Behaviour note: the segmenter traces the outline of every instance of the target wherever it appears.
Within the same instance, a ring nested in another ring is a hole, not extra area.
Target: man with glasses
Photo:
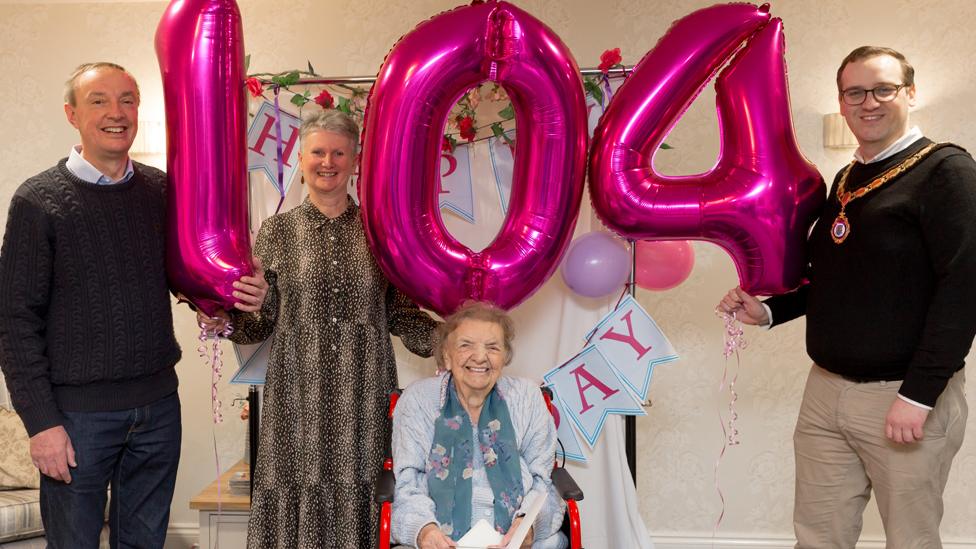
[[[809,374],[795,431],[796,493],[794,524],[799,548],[854,548],[861,531],[863,510],[874,490],[890,548],[941,547],[939,528],[943,511],[942,496],[952,460],[962,443],[968,411],[964,391],[964,361],[976,333],[976,166],[968,152],[953,144],[935,144],[909,123],[909,111],[915,104],[914,70],[902,54],[892,49],[866,46],[854,50],[844,59],[837,73],[840,109],[859,144],[854,160],[837,174],[820,218],[809,237],[809,282],[796,291],[761,302],[737,288],[727,294],[718,307],[746,323],[773,326],[807,315],[807,351],[815,363]]]

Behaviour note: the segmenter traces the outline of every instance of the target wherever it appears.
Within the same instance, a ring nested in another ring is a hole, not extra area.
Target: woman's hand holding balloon
[[[256,312],[260,310],[262,306],[268,290],[269,285],[264,275],[264,270],[260,258],[256,257],[252,257],[252,263],[254,270],[254,276],[244,276],[233,283],[234,290],[232,296],[238,300],[234,305],[235,308],[244,312]]]

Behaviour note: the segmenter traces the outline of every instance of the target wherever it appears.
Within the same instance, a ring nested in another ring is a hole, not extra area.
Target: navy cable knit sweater
[[[166,177],[163,172],[134,162],[135,174],[128,182],[96,186],[71,175],[64,161],[24,182],[12,198],[0,258],[0,362],[13,402],[30,435],[64,423],[61,411],[112,411],[146,405],[177,390],[175,366],[182,355],[175,338],[165,270]]]

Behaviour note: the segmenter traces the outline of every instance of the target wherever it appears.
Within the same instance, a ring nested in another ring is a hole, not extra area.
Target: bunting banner
[[[557,435],[560,445],[557,449],[557,457],[561,455],[565,459],[569,459],[580,462],[587,462],[582,447],[570,422],[562,420],[566,416],[561,408],[561,404],[558,398],[554,398],[552,401],[553,418],[557,429]]]
[[[512,129],[504,133],[513,142],[509,144],[505,139],[498,136],[488,138],[488,146],[501,208],[503,214],[506,216],[511,192],[514,168],[514,152],[516,131]]]
[[[279,187],[278,176],[278,158],[277,149],[278,139],[274,103],[264,100],[261,104],[249,127],[247,135],[248,159],[248,172],[260,171],[267,175],[267,179],[274,187],[280,196],[287,195],[292,180],[298,167],[299,137],[300,119],[284,110],[280,111],[283,175],[283,180]]]
[[[646,414],[640,402],[634,398],[607,360],[594,346],[589,346],[568,362],[546,373],[544,379],[552,388],[559,401],[564,421],[567,416],[577,428],[589,445],[593,447],[603,428],[607,415],[614,414],[642,416]]]
[[[454,213],[470,223],[475,223],[474,206],[470,161],[471,145],[458,145],[452,153],[441,153],[441,177],[439,193],[439,204],[441,209]]]
[[[235,344],[233,346],[240,368],[230,380],[230,384],[263,385],[265,381],[270,351],[273,339],[273,335],[261,343],[245,345]]]
[[[646,401],[648,390],[655,365],[676,361],[678,356],[670,342],[653,319],[632,296],[627,295],[615,309],[600,321],[592,332],[593,336],[590,341],[608,361],[627,386],[642,402]]]

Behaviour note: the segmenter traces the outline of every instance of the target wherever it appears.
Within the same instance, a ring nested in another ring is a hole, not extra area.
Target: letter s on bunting
[[[742,288],[753,294],[783,293],[800,284],[805,266],[807,232],[825,198],[825,185],[815,167],[800,153],[791,122],[781,19],[770,20],[768,5],[726,4],[699,10],[675,22],[669,31],[643,59],[613,97],[594,135],[589,167],[591,200],[597,215],[612,229],[627,238],[653,240],[699,239],[714,242],[731,254],[737,268]],[[721,149],[717,165],[705,174],[667,178],[654,172],[652,155],[710,78],[735,53],[735,57],[716,80]]]
[[[501,0],[460,7],[431,18],[403,37],[387,56],[370,93],[365,116],[360,193],[365,234],[378,263],[388,279],[420,305],[446,315],[467,299],[486,300],[508,310],[535,292],[554,272],[571,238],[582,196],[587,144],[585,100],[577,63],[557,35],[533,16]],[[481,252],[474,252],[450,236],[440,217],[437,200],[443,130],[452,104],[468,89],[489,79],[502,85],[513,101],[519,138],[510,204],[505,222],[493,242]]]

